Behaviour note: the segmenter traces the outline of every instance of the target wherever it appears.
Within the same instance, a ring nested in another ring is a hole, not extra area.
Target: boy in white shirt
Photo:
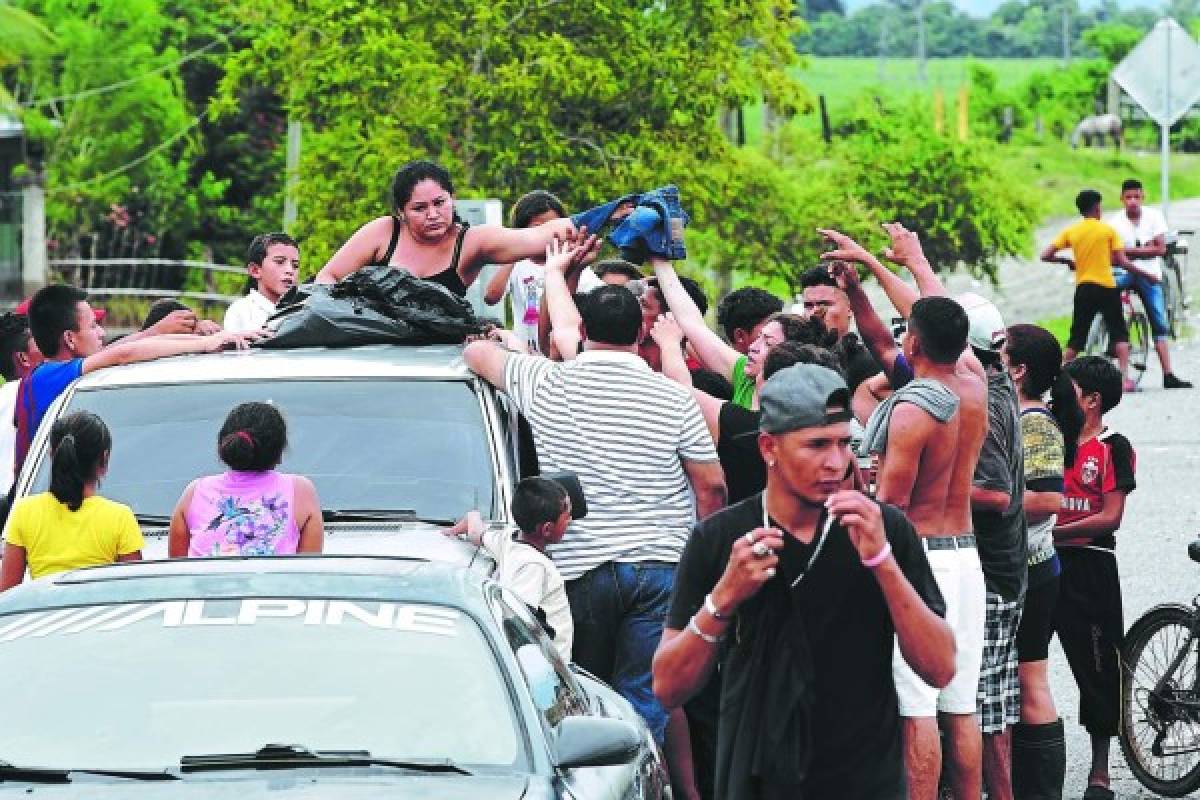
[[[572,508],[569,495],[561,484],[545,478],[532,477],[522,480],[516,487],[511,509],[520,532],[511,537],[498,530],[489,530],[478,511],[470,512],[454,526],[445,531],[446,535],[464,536],[467,540],[488,550],[498,564],[497,580],[528,605],[545,613],[547,626],[552,629],[555,648],[566,662],[570,662],[573,636],[573,622],[563,580],[555,565],[544,552],[546,545],[560,543],[571,520]]]
[[[254,286],[246,296],[232,303],[226,313],[223,327],[228,331],[251,331],[261,329],[274,311],[279,299],[295,284],[300,265],[300,257],[297,243],[285,233],[267,233],[255,237],[247,251],[247,271]]]
[[[1166,236],[1169,230],[1161,211],[1144,206],[1144,192],[1141,182],[1136,179],[1126,179],[1122,185],[1121,198],[1123,209],[1110,215],[1107,221],[1117,232],[1125,246],[1125,255],[1140,268],[1158,279],[1154,280],[1122,270],[1115,271],[1116,284],[1119,289],[1133,289],[1141,298],[1151,325],[1156,351],[1162,368],[1165,389],[1192,388],[1191,383],[1173,374],[1168,347],[1170,333],[1162,284],[1163,275],[1161,257],[1166,254]]]

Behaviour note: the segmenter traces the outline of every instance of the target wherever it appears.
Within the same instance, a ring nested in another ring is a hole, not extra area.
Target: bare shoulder
[[[298,474],[292,476],[295,494],[299,498],[314,498],[316,494],[315,484],[307,477]]]

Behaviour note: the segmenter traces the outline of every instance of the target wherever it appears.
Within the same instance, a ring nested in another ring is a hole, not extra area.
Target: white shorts
[[[908,718],[934,717],[940,712],[955,714],[974,714],[977,710],[977,697],[984,643],[986,608],[986,586],[978,554],[975,547],[927,551],[927,558],[946,605],[946,621],[953,631],[956,647],[956,670],[952,681],[944,688],[939,690],[926,684],[904,660],[897,644],[893,660],[893,675],[901,716]]]

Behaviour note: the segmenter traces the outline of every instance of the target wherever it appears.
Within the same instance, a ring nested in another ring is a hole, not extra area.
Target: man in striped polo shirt
[[[547,549],[565,580],[575,626],[574,661],[614,686],[644,717],[660,743],[664,741],[667,713],[653,694],[650,667],[663,630],[676,567],[693,523],[725,505],[725,485],[715,448],[695,400],[687,390],[651,370],[637,354],[643,316],[637,298],[625,287],[608,286],[593,290],[580,312],[585,336],[583,353],[565,362],[511,352],[492,341],[473,342],[465,350],[466,363],[483,378],[507,393],[531,425],[542,471],[569,471],[579,476],[588,504],[588,517],[572,522],[562,542]],[[554,248],[547,260],[545,292],[552,318],[558,317],[553,334],[560,353],[579,352],[569,338],[578,336],[576,326],[560,324],[562,305],[571,302],[562,277],[574,248]]]

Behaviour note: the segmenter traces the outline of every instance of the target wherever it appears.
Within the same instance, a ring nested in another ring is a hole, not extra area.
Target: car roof
[[[250,381],[300,379],[395,379],[470,380],[474,378],[462,357],[462,345],[401,346],[397,345],[371,345],[346,348],[253,349],[209,354],[186,355],[98,370],[85,375],[78,383],[79,390],[130,386],[246,380]]]
[[[0,615],[85,605],[189,599],[214,599],[257,597],[336,598],[432,603],[481,612],[485,605],[484,590],[490,579],[467,567],[422,559],[385,556],[300,555],[281,556],[184,559],[126,562],[72,570],[31,581],[0,594]]]

